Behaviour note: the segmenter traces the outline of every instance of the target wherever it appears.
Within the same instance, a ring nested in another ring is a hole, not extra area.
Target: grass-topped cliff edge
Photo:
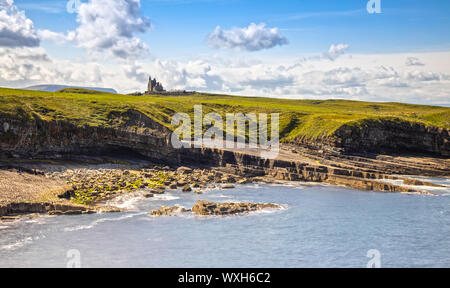
[[[114,111],[138,110],[150,118],[170,129],[175,128],[170,125],[172,115],[181,112],[193,115],[194,105],[203,105],[203,113],[216,112],[225,117],[225,113],[280,113],[280,129],[282,142],[301,138],[313,140],[330,136],[344,126],[352,128],[368,124],[367,120],[380,121],[399,121],[422,124],[427,127],[450,128],[450,108],[445,107],[417,105],[397,103],[382,103],[339,100],[294,100],[222,95],[201,93],[183,96],[172,96],[152,95],[136,96],[105,93],[80,89],[64,89],[56,93],[0,88],[0,113],[25,117],[39,116],[42,120],[53,121],[66,121],[79,126],[87,125],[97,127],[114,127],[115,123],[108,115]]]

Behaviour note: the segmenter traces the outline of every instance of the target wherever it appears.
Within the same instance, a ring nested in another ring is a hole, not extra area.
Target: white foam
[[[81,225],[73,227],[68,227],[63,230],[66,232],[70,232],[82,230],[87,230],[92,228],[96,225],[93,224],[91,225]]]
[[[269,214],[278,213],[280,212],[288,209],[288,205],[286,204],[277,204],[281,207],[277,208],[267,208],[255,211],[250,212],[249,214]]]
[[[450,186],[444,185],[442,185],[446,187],[437,187],[422,185],[405,185],[403,180],[382,179],[377,180],[380,182],[394,184],[399,186],[428,192],[440,192],[435,196],[446,196],[450,194]],[[431,183],[433,182],[429,181],[427,181]]]
[[[405,175],[401,177],[416,180],[437,184],[449,187],[450,189],[450,178],[446,177],[438,178],[429,177],[421,176],[413,176]]]
[[[209,197],[216,198],[222,198],[233,199],[234,197],[230,195],[226,195],[220,194],[218,195],[212,195]]]
[[[39,217],[32,219],[26,220],[25,223],[30,224],[39,224],[41,225],[46,223],[45,218],[47,218],[47,216],[39,216]]]
[[[245,188],[256,189],[262,188],[261,187],[261,185],[256,183],[252,184],[249,184],[245,186]]]
[[[136,193],[132,193],[134,194],[128,194],[117,197],[115,199],[111,200],[106,203],[109,206],[117,207],[118,208],[128,210],[136,210],[137,208],[136,204],[137,205],[141,199],[141,195]]]
[[[1,246],[0,245],[0,250],[15,250],[30,244],[33,243],[34,240],[38,240],[41,238],[45,238],[45,236],[40,236],[42,237],[36,236],[38,237],[27,237],[18,241],[14,243]]]
[[[146,214],[145,212],[140,212],[142,213],[138,213],[128,214],[120,217],[112,218],[102,218],[94,221],[90,224],[86,225],[80,225],[72,227],[68,227],[64,228],[65,233],[66,232],[70,232],[82,230],[86,230],[91,229],[100,224],[105,222],[109,222],[125,220],[127,219]]]
[[[171,201],[180,199],[180,197],[174,195],[168,194],[157,194],[159,195],[154,195],[153,199],[158,200],[167,201]]]

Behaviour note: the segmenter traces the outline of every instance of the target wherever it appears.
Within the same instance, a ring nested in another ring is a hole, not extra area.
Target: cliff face
[[[439,161],[432,165],[428,160],[422,164],[414,159],[409,162],[400,163],[396,160],[381,161],[336,153],[332,151],[308,150],[303,158],[297,154],[291,154],[274,160],[264,159],[256,155],[218,149],[173,149],[170,140],[171,132],[165,127],[138,111],[129,110],[124,112],[113,112],[109,115],[111,127],[80,127],[67,122],[53,121],[44,121],[37,115],[30,118],[0,114],[0,157],[26,157],[44,156],[52,158],[62,158],[64,154],[71,155],[83,154],[88,155],[95,155],[119,150],[132,151],[154,159],[158,159],[170,164],[204,165],[227,168],[230,173],[247,177],[271,176],[279,180],[324,182],[364,189],[391,192],[418,192],[414,189],[381,182],[378,179],[394,179],[389,174],[448,175],[448,165],[446,161],[439,159],[443,164],[439,167]],[[331,145],[340,146],[349,151],[353,149],[357,152],[385,149],[403,149],[425,151],[448,156],[448,130],[440,129],[431,129],[421,126],[404,126],[398,123],[367,123],[356,128],[352,126],[344,127],[336,132],[334,136],[323,142],[312,143],[311,145]],[[299,153],[299,146],[294,146],[295,153]]]
[[[179,162],[183,158],[190,159],[192,151],[186,153],[172,148],[170,141],[171,130],[136,110],[127,111],[113,111],[108,116],[110,127],[77,126],[71,123],[63,121],[43,121],[37,114],[30,118],[14,115],[0,114],[0,156],[30,157],[40,155],[54,156],[58,154],[93,154],[121,149],[129,149],[152,158]],[[397,119],[387,120],[375,120],[369,119],[356,124],[345,124],[329,137],[312,141],[307,139],[295,139],[294,144],[307,146],[319,150],[325,148],[329,148],[350,153],[387,153],[414,152],[429,153],[439,156],[450,156],[450,130],[442,128],[428,127],[422,124],[403,121]]]
[[[442,128],[428,127],[423,124],[404,121],[397,119],[388,120],[370,119],[366,119],[357,124],[346,124],[342,126],[331,135],[327,137],[313,140],[304,137],[288,142],[291,144],[305,146],[312,149],[323,150],[333,150],[338,152],[364,154],[367,153],[389,153],[393,154],[416,153],[420,153],[433,154],[437,156],[450,156],[450,130]]]
[[[70,123],[62,121],[43,121],[36,115],[30,119],[25,119],[10,115],[0,114],[0,156],[7,157],[13,156],[18,157],[30,157],[41,155],[55,157],[59,154],[92,154],[126,148],[156,159],[164,158],[173,153],[169,141],[170,130],[137,111],[130,110],[125,112],[111,112],[110,117],[117,128],[83,126],[79,127]]]
[[[450,155],[450,130],[442,128],[428,127],[422,124],[396,120],[365,120],[357,125],[344,125],[334,133],[335,142],[335,146],[343,148],[348,152],[372,152],[376,153],[391,152],[397,153],[402,152],[424,152],[442,156],[446,156]]]
[[[27,157],[39,155],[56,156],[56,154],[92,154],[126,148],[155,159],[171,160],[178,162],[195,156],[189,152],[183,152],[172,148],[170,144],[170,130],[136,110],[129,110],[124,112],[114,111],[108,115],[110,125],[116,128],[106,127],[77,126],[63,121],[45,121],[34,115],[30,120],[10,115],[0,114],[0,155],[7,156]],[[306,139],[297,139],[296,143],[318,149],[326,147],[351,153],[418,152],[431,153],[440,156],[450,156],[450,133],[448,129],[427,127],[422,124],[396,120],[365,120],[357,125],[344,125],[329,137],[313,141]],[[201,159],[192,159],[193,163]],[[227,158],[221,160],[227,163]]]

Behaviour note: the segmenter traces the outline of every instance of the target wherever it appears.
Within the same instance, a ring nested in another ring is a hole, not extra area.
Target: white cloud
[[[68,41],[73,41],[75,37],[75,32],[68,32],[67,34],[55,32],[50,30],[45,29],[41,29],[37,31],[37,34],[41,40],[48,40],[53,41],[59,44],[63,44],[67,42]]]
[[[147,51],[148,47],[139,38],[135,37],[135,33],[145,33],[151,26],[149,19],[140,15],[140,0],[91,0],[87,3],[81,4],[77,20],[80,24],[75,33],[75,39],[79,46],[85,48],[92,53],[98,53],[109,52],[114,56],[121,58],[127,58],[137,56]]]
[[[235,27],[230,30],[222,30],[220,26],[217,26],[215,30],[208,36],[209,45],[213,48],[218,49],[232,49],[252,51],[256,51],[273,48],[273,47],[288,44],[287,38],[282,35],[277,28],[266,28],[265,23],[258,24],[252,23],[247,27],[241,28],[239,27]]]
[[[19,10],[14,4],[14,0],[0,0],[0,47],[8,47],[12,48],[17,47],[35,47],[39,46],[40,42],[34,30],[33,22],[27,18],[24,12]]]
[[[415,57],[408,57],[406,60],[405,65],[408,66],[424,66],[424,63],[421,62],[421,60]]]
[[[293,59],[289,57],[265,58],[254,58],[248,55],[237,57],[214,56],[187,61],[155,60],[142,62],[137,60],[117,63],[104,62],[50,59],[44,49],[39,47],[0,47],[0,86],[14,87],[18,88],[38,84],[59,84],[113,88],[123,93],[144,91],[149,74],[161,81],[167,89],[181,89],[251,96],[260,96],[298,99],[302,98],[321,99],[334,98],[373,101],[393,101],[428,104],[449,104],[450,94],[450,68],[441,60],[450,58],[450,52],[434,53],[403,54],[351,55],[353,57],[341,57],[350,46],[346,44],[330,45],[327,52],[311,57]],[[91,0],[85,7],[86,11],[79,13],[87,19],[81,20],[79,28],[64,35],[46,30],[39,30],[38,35],[44,39],[51,39],[58,42],[75,41],[93,53],[107,52],[108,56],[133,57],[145,50],[144,44],[133,35],[149,28],[149,23],[130,15],[138,15],[139,1],[116,1],[110,15],[103,13],[99,7],[99,3],[109,3],[113,0]],[[404,62],[407,57],[422,59],[428,66],[413,65],[414,70]],[[243,49],[269,47],[274,44],[257,44],[246,43]],[[12,1],[0,0],[3,6],[11,7]],[[101,22],[106,24],[104,30],[97,31],[93,27],[102,26]],[[24,17],[22,22],[31,23],[20,11],[15,11]],[[117,7],[129,7],[124,12]],[[31,25],[30,35],[36,34]],[[99,8],[99,15],[93,12]]]
[[[341,43],[336,45],[332,44],[329,49],[328,52],[324,53],[324,57],[325,57],[333,61],[337,59],[338,57],[342,55],[348,50],[349,46],[348,44]]]
[[[60,44],[70,41],[74,41],[78,47],[85,48],[90,55],[99,58],[108,58],[112,57],[130,60],[148,53],[148,47],[143,41],[134,35],[138,33],[143,33],[149,30],[151,26],[150,20],[146,17],[140,15],[140,0],[89,0],[89,2],[83,3],[79,6],[77,20],[79,25],[75,31],[70,31],[65,34],[47,30],[39,30],[38,34],[41,39],[53,41]]]
[[[308,62],[313,61],[318,61],[325,60],[334,61],[346,53],[350,46],[348,44],[342,43],[338,43],[340,44],[331,44],[327,52],[325,52],[319,55],[315,55],[301,58],[301,60],[296,62],[296,63],[290,65],[285,69],[292,69],[303,65]]]
[[[63,44],[67,42],[73,41],[78,47],[85,48],[89,55],[98,58],[115,58],[131,60],[148,53],[148,47],[143,41],[134,35],[138,33],[143,33],[151,29],[151,24],[148,18],[140,15],[140,0],[89,0],[89,2],[81,3],[77,11],[77,21],[79,25],[75,31],[70,31],[66,33],[61,33],[48,30],[39,30],[38,34],[41,39],[53,41],[59,44]]]
[[[434,81],[440,81],[441,79],[441,75],[437,73],[424,71],[420,71],[416,70],[408,73],[407,78],[410,80],[423,82]]]
[[[443,65],[441,59],[450,56],[450,52],[443,53],[424,53],[417,55],[427,60],[427,69],[420,67],[412,71],[405,67],[403,55],[352,55],[352,57],[341,57],[334,61],[311,61],[289,69],[284,68],[296,62],[289,58],[281,59],[241,57],[232,58],[210,57],[193,61],[172,61],[168,60],[136,61],[130,64],[101,64],[92,62],[49,60],[42,48],[2,49],[0,51],[0,86],[21,87],[38,84],[62,84],[82,86],[91,86],[113,88],[123,93],[127,93],[145,90],[149,74],[162,82],[166,89],[183,89],[236,95],[299,99],[345,99],[371,101],[392,101],[428,104],[450,104],[450,68]]]

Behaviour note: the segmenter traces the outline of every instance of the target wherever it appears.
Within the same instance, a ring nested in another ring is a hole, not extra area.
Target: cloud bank
[[[408,66],[424,66],[424,65],[421,61],[421,60],[415,57],[408,57],[406,60],[405,65]]]

